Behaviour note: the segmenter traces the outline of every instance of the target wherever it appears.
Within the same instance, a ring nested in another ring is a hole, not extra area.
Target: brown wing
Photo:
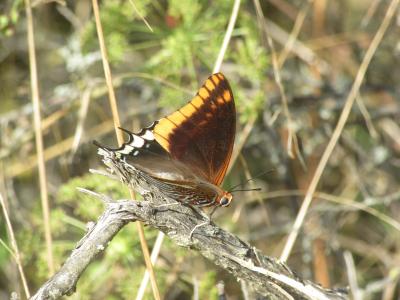
[[[200,177],[216,185],[220,185],[224,177],[228,167],[233,148],[235,135],[236,121],[235,105],[231,89],[228,82],[222,73],[215,73],[207,79],[194,98],[179,110],[166,117],[160,119],[154,128],[154,136],[157,142],[170,154],[172,158],[182,163],[193,171],[195,175]]]
[[[191,170],[182,163],[172,158],[170,154],[156,141],[153,134],[153,129],[159,121],[155,121],[149,126],[142,129],[139,133],[134,133],[122,128],[119,128],[128,134],[129,140],[121,145],[119,148],[109,148],[95,141],[94,142],[97,146],[105,150],[114,152],[119,158],[124,160],[138,169],[155,178],[161,179],[173,182],[194,182],[196,177]]]

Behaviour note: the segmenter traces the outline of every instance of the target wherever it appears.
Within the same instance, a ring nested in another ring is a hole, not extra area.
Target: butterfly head
[[[218,201],[219,206],[224,207],[225,207],[229,206],[233,198],[232,194],[228,192],[224,192],[223,194]]]

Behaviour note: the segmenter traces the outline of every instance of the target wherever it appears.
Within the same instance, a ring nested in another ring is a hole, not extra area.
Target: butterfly
[[[236,114],[233,96],[229,83],[222,73],[215,73],[208,78],[191,101],[173,113],[154,122],[137,133],[133,133],[125,129],[120,128],[129,135],[129,140],[119,147],[114,149],[102,146],[96,142],[94,143],[103,149],[114,153],[116,157],[124,161],[137,169],[148,183],[156,188],[164,196],[193,206],[208,207],[228,206],[232,200],[232,194],[220,186],[226,174],[232,153],[234,143],[236,126]]]

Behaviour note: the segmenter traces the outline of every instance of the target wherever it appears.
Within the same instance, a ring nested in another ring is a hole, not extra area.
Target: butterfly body
[[[232,199],[232,195],[221,188],[220,187],[207,182],[199,178],[189,181],[181,181],[171,180],[161,177],[148,176],[148,182],[153,184],[163,195],[171,199],[180,201],[180,202],[201,207],[218,206],[227,206]]]
[[[220,187],[228,167],[233,147],[236,123],[235,108],[233,97],[229,84],[220,72],[209,77],[192,100],[172,114],[156,121],[136,134],[122,128],[129,136],[129,140],[116,150],[98,145],[105,150],[113,152],[117,158],[123,160],[137,169],[148,183],[158,189],[160,193],[169,198],[185,203],[197,206],[228,206],[232,199],[232,195]]]

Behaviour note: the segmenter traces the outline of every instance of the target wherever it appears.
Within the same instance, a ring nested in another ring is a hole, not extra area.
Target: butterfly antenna
[[[93,142],[93,144],[99,148],[100,148],[106,151],[113,151],[113,149],[112,149],[100,144],[100,143],[95,140],[91,141]]]
[[[121,127],[117,127],[117,128],[126,133],[130,135],[131,135],[133,134],[134,133],[126,129]]]
[[[246,191],[260,191],[263,189],[259,188],[254,188],[250,189],[247,189],[233,190],[229,192],[231,193]]]
[[[134,134],[128,130],[127,130],[123,128],[119,127],[117,128],[124,132],[128,134],[129,138],[129,140],[119,147],[117,148],[110,148],[100,144],[100,143],[95,140],[93,140],[93,144],[102,149],[106,151],[115,151],[122,150],[125,144],[129,144],[133,142],[134,138]]]
[[[233,192],[235,189],[236,188],[240,186],[243,186],[249,182],[264,175],[272,172],[276,170],[274,169],[270,169],[270,170],[262,172],[251,178],[228,189],[229,192]]]
[[[124,132],[128,134],[129,138],[128,142],[125,143],[128,144],[132,143],[134,139],[134,135],[135,135],[134,133],[128,130],[121,127],[119,127],[117,128]]]

